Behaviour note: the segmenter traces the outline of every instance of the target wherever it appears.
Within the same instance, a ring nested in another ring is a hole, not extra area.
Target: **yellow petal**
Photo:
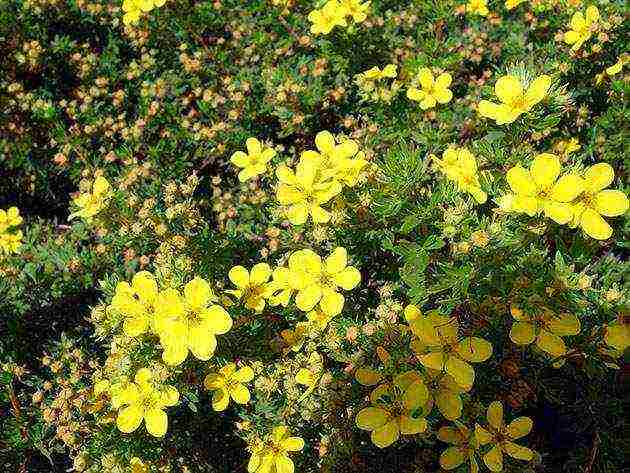
[[[528,322],[515,321],[513,324],[509,334],[510,338],[515,344],[520,345],[526,345],[531,344],[534,340],[536,335],[534,326]]]
[[[463,454],[461,449],[453,446],[446,449],[440,456],[439,462],[441,467],[446,470],[452,470],[458,467],[464,462],[465,458]]]
[[[381,374],[373,370],[365,368],[358,368],[355,373],[355,379],[361,384],[365,386],[372,386],[378,383],[382,378]]]
[[[586,13],[585,18],[588,24],[595,22],[599,19],[599,11],[597,7],[593,5],[591,5],[586,9]]]
[[[537,338],[536,345],[543,351],[549,354],[554,357],[563,356],[566,352],[566,346],[563,340],[558,336],[544,329],[540,331],[540,332]]]
[[[242,266],[238,265],[230,269],[228,276],[231,282],[236,286],[242,289],[248,287],[250,280],[249,272]]]
[[[166,414],[162,409],[153,408],[148,410],[145,414],[145,422],[147,431],[152,435],[156,437],[162,437],[166,434],[168,423],[168,419]]]
[[[503,444],[503,448],[506,454],[514,458],[521,460],[527,461],[531,461],[533,457],[533,452],[529,448],[518,445],[512,442],[506,442]]]
[[[272,272],[270,266],[266,263],[259,263],[254,265],[251,271],[250,278],[250,285],[260,285],[268,281],[271,276]]]
[[[346,268],[347,262],[347,253],[345,249],[346,248],[338,247],[327,257],[325,261],[325,265],[327,273],[331,274],[335,274],[341,272]]]
[[[191,325],[189,329],[188,342],[190,350],[195,357],[201,360],[209,360],[212,356],[216,348],[216,339],[208,329],[207,324],[200,324],[198,325]]]
[[[377,446],[381,448],[385,448],[391,445],[397,441],[400,435],[400,431],[398,423],[396,419],[389,422],[383,426],[377,429],[372,431],[371,438],[373,443]]]
[[[298,292],[298,293],[295,299],[296,306],[301,310],[305,312],[308,312],[314,308],[320,300],[322,296],[322,292],[321,288],[317,285],[313,284]]]
[[[325,291],[320,301],[320,308],[326,315],[333,316],[340,314],[342,312],[345,301],[344,295],[333,291]]]
[[[525,98],[529,108],[543,100],[547,94],[552,82],[551,77],[547,75],[541,75],[532,82],[529,87],[526,94]]]
[[[318,150],[322,153],[329,155],[333,154],[335,146],[335,140],[333,136],[330,132],[326,131],[322,131],[316,134],[315,143]]]
[[[585,209],[580,218],[580,225],[586,234],[595,239],[600,240],[605,240],[611,237],[613,232],[609,224],[593,209],[588,208]]]
[[[550,194],[550,198],[556,201],[563,202],[571,202],[581,194],[584,189],[584,180],[579,176],[575,174],[568,174],[561,177],[553,187]]]
[[[139,404],[135,404],[122,408],[118,413],[116,422],[119,430],[124,433],[129,433],[135,431],[140,425],[142,421],[143,417],[143,412]]]
[[[382,427],[389,421],[390,415],[386,410],[376,407],[367,407],[358,412],[355,420],[356,424],[360,429],[372,431]]]
[[[511,439],[518,439],[528,434],[532,430],[533,424],[532,419],[528,417],[519,417],[510,423],[507,427],[507,432]]]
[[[250,366],[245,366],[238,369],[234,374],[232,378],[241,383],[245,383],[249,382],[253,379],[255,375],[253,370]]]
[[[236,151],[238,152],[233,153],[230,159],[230,162],[236,166],[242,168],[244,168],[250,164],[250,160],[249,156],[245,153],[241,151]]]
[[[288,456],[284,455],[276,456],[275,463],[275,473],[294,473],[294,465],[292,460]]]
[[[188,354],[188,349],[186,345],[182,341],[178,343],[169,344],[165,346],[163,351],[162,358],[165,363],[170,366],[176,366],[182,363],[186,358]]]
[[[475,429],[475,437],[477,441],[478,441],[480,445],[485,445],[493,441],[493,437],[487,430],[480,426],[481,425],[476,424]]]
[[[289,437],[285,439],[281,442],[282,448],[287,451],[300,451],[304,448],[305,444],[303,439],[299,437]]]
[[[301,225],[305,223],[308,217],[309,213],[309,207],[303,202],[301,202],[291,206],[287,209],[286,214],[287,218],[291,224],[296,225]]]
[[[151,370],[147,368],[140,368],[136,373],[134,377],[134,381],[138,384],[141,385],[149,383],[152,380],[153,376]]]
[[[236,403],[241,404],[247,404],[250,399],[250,393],[248,389],[242,384],[235,384],[230,390],[230,394],[232,398]]]
[[[446,362],[445,368],[447,373],[451,375],[460,386],[467,387],[473,385],[475,374],[474,369],[466,362],[454,356],[450,356]]]
[[[147,331],[149,324],[148,319],[145,314],[140,315],[142,316],[126,318],[123,323],[123,330],[126,335],[130,337],[137,337]]]
[[[501,401],[494,401],[488,406],[487,413],[487,419],[489,424],[493,427],[498,430],[502,429],[504,425],[503,407]]]
[[[498,104],[485,100],[479,102],[477,109],[478,113],[483,117],[494,119],[496,120],[499,115],[500,111],[500,107]]]
[[[225,410],[228,406],[230,397],[228,392],[226,388],[221,388],[213,391],[212,396],[212,403],[213,409],[217,412],[221,412]]]
[[[438,409],[447,420],[456,420],[461,416],[463,405],[459,396],[446,390],[442,390],[437,393],[435,399]]]
[[[494,472],[498,472],[502,471],[503,467],[503,456],[501,450],[495,445],[490,451],[483,456],[484,462],[489,469]]]
[[[444,358],[443,353],[439,352],[434,352],[424,355],[418,356],[419,361],[426,367],[441,371],[444,366]]]
[[[629,204],[628,198],[622,191],[616,190],[604,190],[597,193],[594,197],[593,205],[596,211],[603,216],[613,217],[623,215],[628,210]]]
[[[218,305],[212,305],[202,312],[201,316],[207,329],[213,334],[225,334],[231,329],[233,322],[229,314],[224,308]]]
[[[426,67],[419,69],[418,75],[418,79],[423,89],[428,90],[433,87],[434,81],[433,75],[430,69]]]
[[[564,313],[554,317],[549,321],[548,326],[549,330],[553,333],[559,336],[576,335],[580,332],[581,325],[579,319],[573,314],[568,314]]]
[[[538,190],[530,172],[519,165],[517,165],[506,172],[506,179],[512,190],[514,192],[518,195],[527,196],[535,196]]]
[[[561,225],[567,224],[570,220],[571,221],[574,215],[573,207],[569,204],[550,200],[543,201],[543,209],[545,216],[553,220],[557,223]]]
[[[457,348],[457,352],[461,357],[470,362],[482,362],[488,359],[492,354],[492,345],[484,339],[477,337],[468,337],[460,342]]]
[[[614,169],[607,163],[597,163],[586,170],[584,174],[585,188],[588,192],[593,194],[610,186],[614,178]]]
[[[143,303],[148,304],[152,303],[157,296],[158,290],[157,283],[152,274],[146,271],[141,271],[134,276],[132,282],[132,287]]]
[[[361,280],[361,274],[356,268],[352,267],[346,267],[344,270],[334,275],[334,283],[346,290],[350,290],[358,286]]]
[[[422,406],[427,403],[428,397],[428,391],[424,383],[420,380],[412,383],[403,394],[402,399],[403,404],[405,408],[411,411],[418,407]]]
[[[419,433],[426,431],[428,424],[425,418],[414,418],[404,415],[400,416],[400,433],[406,435],[411,435]]]
[[[495,92],[500,101],[506,104],[513,102],[516,99],[524,92],[520,81],[515,76],[507,75],[498,79],[495,85]]]
[[[407,89],[406,95],[410,100],[417,101],[419,102],[424,100],[427,94],[424,90],[421,90],[416,88],[410,87],[411,88]]]
[[[542,189],[548,189],[554,184],[560,173],[561,164],[559,158],[555,155],[548,153],[542,153],[535,157],[530,167],[530,172],[538,187]]]

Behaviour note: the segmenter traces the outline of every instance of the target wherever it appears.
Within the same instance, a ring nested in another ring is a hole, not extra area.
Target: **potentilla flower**
[[[541,212],[559,224],[567,224],[574,217],[574,208],[572,203],[584,189],[584,181],[579,175],[571,173],[566,174],[559,178],[561,167],[559,157],[548,152],[535,156],[528,170],[518,165],[507,171],[506,178],[513,193],[502,198],[500,205],[503,210],[525,213],[532,217]]]
[[[511,10],[515,8],[522,3],[526,2],[528,0],[506,0],[505,5],[505,6],[507,10]]]
[[[247,404],[250,399],[250,393],[245,384],[253,380],[254,376],[254,372],[251,367],[246,366],[239,368],[233,363],[228,363],[216,373],[209,373],[204,380],[204,385],[208,390],[212,391],[212,406],[215,411],[222,411],[226,409],[229,403],[230,399],[239,404]]]
[[[338,0],[330,0],[320,9],[311,11],[308,16],[308,20],[312,22],[310,30],[312,34],[329,34],[335,26],[347,27],[347,23],[345,19],[346,14],[346,10]]]
[[[130,285],[127,281],[119,282],[116,287],[115,292],[108,310],[115,314],[124,318],[123,323],[123,330],[126,335],[130,337],[136,337],[145,333],[151,328],[154,321],[154,316],[155,304],[158,294],[158,285],[153,275],[146,271],[142,271],[135,274]]]
[[[487,5],[487,0],[470,0],[466,5],[466,11],[470,13],[477,14],[481,16],[488,16],[489,12]]]
[[[100,176],[93,181],[90,191],[82,193],[73,200],[73,204],[79,209],[77,211],[70,214],[69,219],[70,220],[76,217],[84,218],[87,222],[91,222],[94,216],[98,214],[105,206],[111,197],[111,187],[108,181],[104,177]]]
[[[365,154],[358,149],[358,144],[353,140],[345,140],[337,142],[332,134],[327,131],[320,131],[315,138],[315,144],[318,151],[306,151],[301,155],[306,159],[311,159],[318,162],[318,175],[316,179],[324,181],[333,180],[349,187],[355,186],[358,180],[359,174],[368,163],[365,159]]]
[[[449,87],[452,81],[452,76],[448,73],[443,73],[436,77],[427,66],[418,71],[417,79],[422,89],[411,87],[407,89],[407,97],[411,100],[420,102],[420,107],[424,110],[435,107],[437,103],[446,104],[452,99],[453,95]]]
[[[164,350],[162,356],[165,363],[172,366],[180,365],[186,358],[189,351],[197,358],[201,360],[209,360],[216,349],[216,335],[228,332],[232,326],[232,319],[225,309],[216,303],[217,298],[213,293],[208,282],[198,276],[184,286],[184,297],[176,290],[171,288],[160,292],[156,302],[156,332],[160,337],[160,341]]]
[[[280,182],[277,189],[276,194],[279,203],[287,207],[286,214],[289,221],[295,225],[303,225],[310,215],[314,223],[327,223],[330,219],[330,213],[321,207],[342,191],[342,185],[336,181],[324,181],[316,179],[319,169],[320,161],[316,156],[303,154],[294,174],[286,165],[280,165],[276,170],[276,174]]]
[[[492,355],[492,345],[484,339],[477,337],[459,337],[459,325],[456,320],[433,311],[424,316],[420,315],[408,321],[417,340],[412,341],[412,347],[417,354],[418,359],[425,367],[440,371],[444,371],[453,377],[458,384],[467,390],[474,384],[475,371],[469,363],[479,363],[487,360]]]
[[[489,444],[492,447],[483,457],[484,462],[489,469],[494,472],[499,472],[503,470],[503,455],[506,454],[516,459],[530,461],[533,457],[533,453],[530,449],[514,443],[513,441],[523,437],[531,431],[533,424],[532,420],[528,417],[519,417],[506,426],[504,422],[503,407],[500,401],[496,401],[491,403],[487,410],[487,420],[488,424],[485,428],[477,424],[475,430],[475,436],[480,445],[484,446]]]
[[[232,164],[243,169],[239,172],[238,177],[241,182],[244,182],[255,176],[262,174],[266,171],[268,162],[277,154],[274,149],[265,147],[255,138],[250,138],[246,140],[247,153],[240,151],[233,153],[230,160]]]
[[[135,431],[144,420],[148,432],[155,437],[163,437],[167,431],[168,419],[164,408],[176,405],[179,399],[179,394],[176,388],[170,385],[156,386],[151,371],[145,367],[137,371],[133,383],[127,383],[125,387],[118,392],[115,408],[119,409],[116,421],[118,429],[125,434]]]
[[[350,290],[354,288],[360,283],[361,277],[360,273],[356,268],[347,265],[347,253],[344,248],[338,247],[322,262],[320,256],[310,250],[304,250],[299,257],[305,271],[298,276],[303,279],[298,283],[303,288],[298,291],[295,301],[298,308],[305,312],[309,312],[318,305],[325,314],[333,316],[341,313],[345,300],[343,295],[337,292],[339,288]]]
[[[401,434],[406,435],[411,435],[423,432],[427,429],[428,424],[424,416],[421,408],[426,405],[428,398],[428,393],[420,375],[414,370],[395,376],[393,383],[385,383],[376,388],[370,395],[371,406],[364,408],[358,412],[355,420],[357,427],[371,432],[371,440],[377,447],[384,448],[390,446],[398,440]]]
[[[271,434],[266,437],[263,441],[257,443],[254,447],[247,467],[248,473],[294,473],[294,462],[289,458],[289,453],[301,451],[304,447],[304,442],[302,438],[290,436],[287,426],[279,426],[274,428]]]
[[[19,213],[19,209],[16,207],[11,207],[5,210],[0,209],[0,256],[3,253],[9,254],[18,252],[22,244],[23,234],[21,230],[17,230],[16,227],[22,224],[23,220]]]
[[[362,3],[361,4],[361,0],[339,0],[344,16],[350,16],[355,23],[360,23],[364,21],[367,17],[367,12],[369,8],[371,2],[369,1]]]
[[[475,156],[466,148],[449,147],[443,154],[441,160],[435,157],[434,158],[440,169],[448,178],[456,183],[459,190],[471,194],[478,203],[484,203],[487,199],[487,194],[482,190],[479,182],[477,166]]]
[[[581,326],[579,319],[574,315],[565,313],[561,314],[557,314],[546,308],[540,308],[536,314],[531,315],[527,314],[517,307],[513,306],[511,309],[511,313],[515,320],[510,331],[510,339],[518,345],[528,345],[535,342],[538,348],[554,357],[558,357],[564,355],[567,351],[565,343],[561,337],[564,336],[576,335],[580,332]]]
[[[585,14],[579,11],[573,14],[570,24],[570,30],[565,33],[563,38],[566,43],[572,45],[571,50],[576,51],[591,37],[593,32],[597,30],[598,25],[597,22],[599,18],[599,9],[595,6],[591,5],[586,9]]]
[[[495,93],[500,102],[499,104],[484,100],[478,104],[478,112],[481,116],[493,119],[500,125],[514,122],[521,115],[529,111],[537,104],[545,98],[551,85],[551,77],[547,75],[542,75],[533,80],[526,89],[519,79],[512,75],[506,75],[499,78],[495,85]]]
[[[441,441],[452,445],[444,450],[440,456],[439,462],[441,467],[446,470],[451,470],[455,469],[468,460],[470,464],[470,473],[479,473],[479,468],[476,457],[476,453],[479,447],[479,444],[473,431],[467,427],[459,423],[453,427],[449,426],[441,427],[438,431],[437,438]]]
[[[605,325],[604,340],[607,345],[613,348],[621,354],[623,354],[630,345],[630,318],[628,315],[620,314],[616,320],[610,323]]]
[[[572,207],[573,216],[572,225],[581,227],[586,234],[593,238],[600,240],[605,240],[611,237],[613,232],[612,228],[603,217],[614,217],[623,215],[629,209],[629,201],[625,193],[619,190],[606,189],[612,184],[614,177],[614,170],[608,163],[597,163],[586,170],[583,175],[583,192]]]
[[[266,299],[271,297],[273,288],[268,282],[272,274],[270,266],[265,263],[258,263],[252,267],[251,273],[242,266],[236,266],[231,269],[228,274],[230,280],[238,289],[225,291],[234,295],[240,299],[243,299],[246,307],[259,313],[264,309]]]

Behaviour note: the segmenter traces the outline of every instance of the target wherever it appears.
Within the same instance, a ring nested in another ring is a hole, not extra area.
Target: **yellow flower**
[[[429,68],[425,67],[418,72],[418,81],[421,87],[421,90],[415,87],[410,87],[407,91],[407,97],[411,100],[420,102],[420,107],[424,110],[435,107],[437,103],[446,104],[452,99],[453,95],[449,87],[452,81],[452,76],[448,73],[443,73],[435,78]]]
[[[294,174],[286,165],[280,165],[276,170],[276,174],[280,182],[276,193],[278,201],[287,208],[287,218],[294,225],[301,225],[305,223],[310,215],[315,223],[327,223],[330,219],[330,213],[320,206],[327,202],[342,191],[341,183],[334,181],[324,182],[316,179],[319,170],[320,160],[312,154],[307,155],[303,154]]]
[[[92,184],[90,192],[81,193],[80,195],[73,200],[73,202],[79,209],[75,212],[69,215],[69,219],[72,219],[76,217],[83,217],[88,223],[92,220],[94,216],[102,210],[111,196],[111,187],[109,183],[104,177],[101,176],[96,178]]]
[[[260,141],[255,138],[250,138],[246,140],[247,154],[242,151],[238,151],[233,154],[230,159],[231,163],[240,168],[244,168],[239,173],[238,178],[242,183],[253,177],[262,174],[266,171],[267,164],[277,153],[271,148],[264,148]]]
[[[206,360],[210,359],[216,348],[216,335],[228,332],[232,326],[232,319],[225,309],[217,304],[213,304],[217,299],[209,285],[204,279],[197,277],[185,284],[184,291],[184,298],[176,289],[166,289],[159,294],[156,304],[156,331],[160,337],[160,341],[164,349],[162,357],[165,363],[172,366],[180,365],[187,357],[189,350],[197,359]]]
[[[267,284],[272,274],[270,266],[265,263],[258,263],[252,267],[251,274],[247,269],[242,266],[236,266],[231,269],[228,274],[229,280],[239,289],[226,291],[240,298],[244,299],[246,307],[259,313],[265,308],[265,299],[271,296],[272,285]]]
[[[364,2],[366,3],[361,3],[361,0],[339,0],[344,16],[348,16],[352,17],[353,21],[357,23],[363,22],[367,17],[367,12],[370,5],[370,1]]]
[[[234,363],[230,363],[220,369],[218,373],[211,373],[206,376],[204,380],[204,384],[207,389],[213,391],[212,402],[213,409],[216,411],[222,411],[226,409],[229,403],[230,398],[239,404],[247,404],[250,399],[250,393],[248,389],[244,384],[250,382],[254,377],[254,372],[251,367],[245,366],[238,369]]]
[[[175,388],[169,385],[163,386],[158,389],[153,383],[151,371],[146,368],[141,368],[136,374],[133,383],[129,383],[119,397],[117,408],[119,408],[116,423],[119,430],[124,433],[134,432],[144,420],[148,432],[155,437],[163,437],[167,431],[168,419],[163,408],[176,405],[179,399],[179,393]]]
[[[319,304],[322,311],[330,317],[341,313],[345,300],[343,295],[337,292],[339,288],[350,290],[354,288],[360,283],[361,277],[360,273],[356,268],[347,265],[347,253],[344,248],[338,247],[323,262],[319,256],[310,250],[305,250],[299,255],[305,271],[298,276],[302,278],[298,283],[301,288],[298,292],[295,301],[298,308],[305,312],[309,312]]]
[[[583,175],[584,181],[584,191],[573,207],[573,225],[580,226],[587,235],[598,240],[606,240],[612,236],[613,230],[602,216],[611,217],[621,216],[628,210],[629,204],[628,197],[620,190],[606,189],[612,184],[614,177],[614,170],[608,163],[597,163],[587,169]]]
[[[486,360],[492,355],[492,345],[484,339],[477,337],[467,337],[463,338],[458,335],[459,327],[457,321],[433,311],[425,316],[420,316],[410,321],[410,326],[417,339],[412,342],[412,347],[417,353],[418,359],[425,367],[448,373],[462,388],[469,389],[473,384],[475,375],[474,368],[468,363],[478,363]]]
[[[470,193],[478,203],[484,203],[487,199],[487,195],[481,188],[479,181],[475,156],[466,148],[449,147],[442,155],[442,160],[435,157],[434,158],[441,170],[448,178],[456,183],[460,191]]]
[[[427,389],[418,373],[413,370],[396,376],[392,384],[387,383],[379,386],[370,395],[371,406],[364,408],[357,413],[355,421],[358,427],[371,432],[371,441],[380,448],[388,447],[397,441],[401,435],[411,435],[423,432],[427,429],[427,421],[422,415],[421,408],[427,403],[428,397]]]
[[[496,401],[491,403],[487,410],[487,418],[488,424],[486,428],[476,425],[475,434],[477,440],[482,446],[490,443],[492,447],[483,457],[484,462],[489,469],[494,472],[500,472],[503,468],[503,454],[506,454],[514,458],[526,461],[530,461],[533,457],[533,452],[528,448],[518,445],[512,441],[523,437],[531,431],[533,424],[532,420],[528,417],[520,417],[514,420],[507,426],[504,423],[503,408],[501,402]]]
[[[19,209],[16,207],[11,207],[6,210],[0,209],[0,234],[5,232],[12,227],[18,226],[23,222],[23,218],[19,215]]]
[[[308,16],[308,20],[312,22],[310,30],[312,34],[329,34],[335,26],[347,27],[347,24],[345,20],[346,10],[337,0],[330,0],[320,9],[311,11]]]
[[[17,207],[11,207],[6,210],[0,209],[0,256],[3,252],[7,254],[17,253],[22,244],[23,232],[14,228],[22,224],[23,219],[20,215]]]
[[[469,0],[466,6],[466,10],[470,13],[477,14],[484,17],[488,15],[489,11],[487,5],[487,0]]]
[[[132,457],[130,461],[131,473],[150,473],[150,471],[149,466],[144,463],[140,458],[136,457]]]
[[[397,77],[397,66],[394,64],[388,64],[382,70],[377,66],[371,67],[373,68],[356,75],[357,79],[364,81],[374,81],[379,80],[385,78],[393,78]]]
[[[126,335],[130,337],[136,337],[141,335],[148,331],[152,326],[154,316],[155,302],[158,295],[158,286],[153,275],[146,271],[142,271],[135,274],[130,285],[128,282],[124,281],[117,284],[114,296],[108,309],[117,315],[124,317],[123,326],[123,330]]]
[[[597,21],[599,18],[599,11],[597,7],[592,5],[587,8],[585,14],[578,12],[574,13],[570,23],[570,30],[564,33],[564,41],[568,44],[572,44],[571,50],[576,51],[592,36],[593,31],[597,31]]]
[[[304,257],[308,257],[310,250],[298,250],[290,255],[288,261],[288,267],[278,267],[273,272],[273,280],[268,284],[269,298],[269,303],[274,306],[277,305],[288,306],[291,296],[297,291],[304,289],[308,281],[305,274],[306,269],[302,263]]]
[[[547,75],[542,75],[532,81],[527,90],[518,78],[512,75],[506,75],[499,78],[495,85],[495,94],[501,103],[497,104],[489,101],[483,100],[478,104],[478,112],[481,116],[493,119],[500,125],[514,122],[521,115],[529,111],[537,104],[545,98],[551,85],[551,77]]]
[[[304,448],[304,442],[302,438],[298,437],[291,437],[286,426],[279,426],[274,428],[271,434],[267,436],[266,440],[257,444],[254,448],[247,467],[248,473],[294,473],[294,468],[293,461],[289,457],[288,453],[300,451]]]
[[[584,180],[576,174],[566,174],[559,178],[561,168],[560,159],[556,155],[545,153],[535,156],[529,170],[518,165],[507,171],[506,178],[513,193],[503,198],[501,206],[504,210],[525,213],[532,217],[542,211],[549,218],[560,224],[566,224],[573,218],[574,212],[571,202],[575,200],[584,188]]]
[[[479,446],[475,436],[466,426],[457,423],[455,427],[446,426],[439,429],[436,437],[441,441],[452,445],[442,452],[439,461],[441,467],[446,470],[454,470],[467,460],[470,464],[470,473],[479,473],[479,467],[475,455]]]
[[[538,348],[554,357],[558,357],[564,355],[567,351],[566,346],[561,336],[577,335],[580,331],[581,325],[579,320],[574,314],[556,314],[546,308],[541,308],[537,314],[533,315],[527,315],[522,310],[514,306],[511,309],[511,313],[515,320],[510,331],[510,338],[516,345],[528,345],[535,342]]]
[[[511,10],[515,8],[522,3],[523,3],[528,0],[506,0],[505,2],[505,6],[507,10]]]
[[[18,253],[22,245],[23,234],[21,230],[19,230],[14,233],[6,233],[0,234],[0,254],[3,252],[7,254]]]
[[[611,66],[605,69],[605,73],[609,76],[612,76],[618,74],[623,68],[626,63],[630,60],[630,56],[626,55],[621,55],[623,56],[620,56],[617,62]]]
[[[336,142],[335,138],[329,131],[320,131],[315,138],[315,142],[318,152],[310,151],[306,151],[301,155],[306,159],[311,159],[314,161],[320,161],[318,165],[319,169],[317,179],[324,181],[333,180],[350,187],[352,187],[357,184],[360,173],[367,164],[364,153],[358,150],[358,144],[352,140],[347,140]]]
[[[622,353],[630,346],[630,318],[626,315],[620,314],[617,320],[605,325],[604,339],[605,343],[619,352]]]

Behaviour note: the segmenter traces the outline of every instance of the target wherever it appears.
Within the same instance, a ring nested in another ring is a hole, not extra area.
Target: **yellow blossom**
[[[362,0],[339,0],[344,16],[348,16],[352,17],[353,21],[357,23],[363,22],[367,17],[367,12],[370,5],[370,1],[368,1],[361,3]]]
[[[499,104],[485,100],[482,100],[478,105],[478,112],[481,116],[493,119],[500,125],[514,122],[519,116],[531,110],[537,104],[545,98],[551,85],[551,77],[547,75],[542,75],[533,80],[526,89],[520,80],[516,77],[512,75],[506,75],[499,78],[495,85],[495,93],[500,102]]]
[[[605,325],[604,340],[607,345],[613,348],[620,353],[624,353],[627,348],[630,347],[630,319],[627,315],[621,314],[616,320],[610,323]]]
[[[407,97],[411,100],[420,102],[420,107],[424,110],[435,107],[437,103],[446,104],[452,99],[453,95],[449,87],[452,81],[452,76],[448,73],[443,73],[435,78],[433,74],[429,68],[425,67],[418,72],[417,80],[422,88],[410,87],[407,91]]]
[[[458,148],[456,147],[451,147],[444,151],[441,160],[435,157],[434,158],[440,169],[448,178],[456,183],[459,190],[470,193],[478,203],[484,203],[487,199],[487,195],[481,188],[479,181],[475,156],[465,147]]]
[[[572,203],[584,189],[584,181],[579,175],[571,173],[559,177],[561,169],[560,159],[554,154],[544,153],[535,156],[528,170],[518,165],[507,171],[506,178],[513,193],[503,197],[500,204],[504,210],[523,213],[534,216],[540,212],[560,224],[567,224],[573,217],[574,212]]]
[[[488,16],[489,12],[487,5],[487,0],[470,0],[466,5],[466,11],[470,13],[477,14],[481,16]]]
[[[503,408],[501,402],[495,401],[487,408],[487,420],[488,424],[485,428],[477,424],[475,430],[475,436],[481,446],[490,444],[491,448],[483,457],[484,462],[489,469],[494,472],[499,472],[503,470],[503,455],[506,454],[516,459],[530,461],[533,457],[533,452],[528,448],[518,445],[512,441],[526,436],[531,431],[533,424],[532,420],[528,417],[519,417],[506,426],[504,422]]]
[[[238,167],[243,169],[239,172],[238,177],[241,182],[244,182],[255,176],[262,174],[266,171],[267,164],[277,153],[271,148],[266,148],[255,138],[248,138],[246,142],[247,153],[240,151],[236,151],[231,157],[230,162]]]
[[[573,225],[580,226],[587,235],[598,240],[605,240],[611,237],[613,232],[612,228],[603,217],[614,217],[623,215],[629,209],[629,201],[624,192],[619,190],[607,189],[612,183],[614,178],[614,170],[608,163],[598,163],[587,168],[583,175],[583,192],[573,206]]]
[[[239,289],[226,291],[241,299],[242,298],[245,302],[246,307],[257,312],[262,312],[265,306],[265,299],[271,296],[272,287],[268,283],[272,273],[271,269],[267,263],[258,263],[252,267],[251,273],[242,266],[236,266],[231,269],[228,274],[230,281]]]
[[[119,430],[124,433],[134,432],[144,420],[148,432],[155,437],[163,437],[167,431],[168,419],[163,408],[176,405],[179,398],[179,392],[171,385],[156,387],[153,382],[151,371],[145,367],[137,371],[133,383],[128,383],[117,400],[118,413],[116,423]]]
[[[318,163],[318,171],[316,179],[324,181],[336,181],[345,186],[352,187],[357,184],[360,173],[367,164],[364,153],[358,149],[358,144],[353,140],[349,140],[337,141],[333,135],[327,131],[320,131],[315,138],[315,144],[318,151],[305,151],[302,155],[302,159],[310,159]]]
[[[622,69],[629,60],[630,62],[630,55],[623,55],[621,56],[620,56],[617,62],[611,66],[610,66],[604,70],[608,76],[612,76],[618,74]]]
[[[479,473],[479,468],[475,454],[479,447],[474,432],[465,426],[457,423],[455,427],[447,426],[440,428],[437,433],[437,438],[441,441],[452,445],[444,450],[440,456],[439,462],[441,467],[446,470],[451,470],[455,469],[468,460],[470,464],[470,473]]]
[[[232,326],[232,319],[224,308],[214,303],[217,299],[206,280],[197,277],[185,284],[183,297],[176,289],[166,289],[159,294],[156,304],[156,331],[160,337],[160,341],[164,349],[162,357],[165,363],[172,366],[180,365],[186,358],[189,351],[197,358],[201,360],[207,360],[211,358],[216,347],[216,335],[228,332]]]
[[[218,373],[210,373],[205,377],[204,382],[206,389],[213,391],[212,400],[212,406],[215,411],[222,411],[226,409],[229,403],[230,398],[235,402],[239,404],[247,404],[250,399],[250,393],[245,384],[251,381],[254,377],[254,372],[251,367],[245,366],[237,369],[235,363],[229,363],[220,369]]]
[[[354,288],[360,283],[361,277],[360,273],[356,268],[347,265],[347,253],[344,248],[338,247],[322,262],[321,257],[310,250],[305,250],[300,255],[300,259],[305,271],[298,275],[302,280],[298,283],[301,288],[296,295],[295,303],[300,310],[309,312],[318,305],[325,314],[332,316],[341,313],[345,300],[343,295],[337,292],[339,288],[350,290]]]
[[[23,232],[14,228],[22,224],[23,219],[20,215],[17,207],[11,207],[6,210],[0,209],[0,256],[3,252],[7,254],[17,253],[22,244]]]
[[[387,383],[379,386],[370,395],[371,406],[364,408],[357,413],[355,421],[358,427],[371,432],[371,440],[377,447],[384,448],[390,446],[398,440],[401,434],[406,435],[411,435],[423,432],[428,428],[427,420],[422,416],[421,408],[427,403],[428,395],[427,389],[418,373],[413,370],[396,376],[392,384]]]
[[[92,220],[94,216],[102,210],[110,198],[111,196],[111,187],[108,181],[104,177],[100,176],[93,181],[90,191],[82,193],[73,200],[74,205],[78,207],[77,211],[70,214],[69,219],[77,217],[84,218],[88,223]]]
[[[571,50],[576,51],[591,37],[593,32],[597,30],[597,22],[599,18],[599,9],[595,6],[591,5],[586,10],[585,14],[579,11],[573,14],[570,24],[570,30],[563,34],[565,43],[572,45]]]
[[[258,442],[254,447],[247,468],[248,473],[294,473],[294,466],[293,462],[289,457],[289,453],[301,451],[304,447],[304,442],[302,438],[290,436],[287,426],[279,426],[274,428],[271,434],[262,442]]]
[[[506,0],[505,3],[505,7],[507,10],[511,10],[515,8],[522,3],[526,2],[528,0]]]
[[[142,271],[135,274],[130,284],[124,281],[118,283],[115,292],[108,310],[115,314],[123,317],[123,330],[126,335],[130,337],[136,337],[142,335],[152,327],[156,300],[158,295],[158,285],[153,275],[146,271]]]
[[[330,0],[320,9],[311,11],[308,16],[308,20],[312,23],[310,30],[312,34],[329,34],[335,26],[347,27],[345,17],[347,9],[337,0]]]
[[[513,306],[511,309],[511,313],[515,320],[509,334],[511,340],[518,345],[527,345],[535,342],[538,348],[554,357],[558,357],[564,355],[567,350],[564,342],[561,336],[577,335],[580,331],[581,325],[579,320],[575,315],[565,313],[561,314],[557,314],[546,308],[539,308],[536,314],[532,315],[527,314],[517,307]]]

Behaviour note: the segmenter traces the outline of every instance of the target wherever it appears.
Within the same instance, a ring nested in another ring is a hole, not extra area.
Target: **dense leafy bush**
[[[628,315],[627,21],[623,1],[537,0],[381,0],[125,1],[0,0],[0,463],[9,471],[161,472],[166,471],[267,473],[489,471],[617,472],[623,469],[624,399],[627,395]]]

